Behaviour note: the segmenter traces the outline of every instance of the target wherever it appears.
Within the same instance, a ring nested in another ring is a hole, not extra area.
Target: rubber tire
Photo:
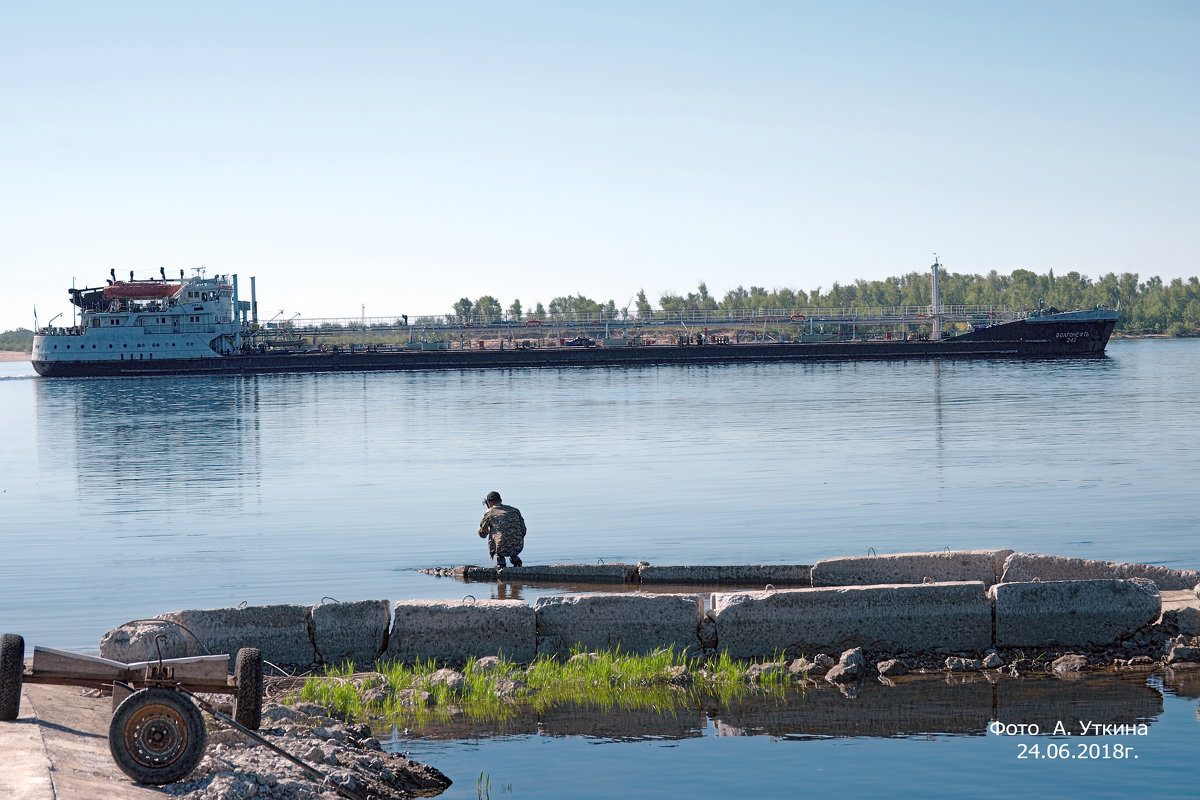
[[[186,696],[174,690],[161,688],[149,688],[135,691],[121,703],[114,714],[109,727],[109,746],[114,761],[124,773],[139,784],[162,785],[180,780],[192,772],[203,757],[207,741],[207,732],[201,712]],[[149,738],[159,734],[167,736],[165,746],[155,748],[156,742]]]
[[[263,699],[263,663],[260,650],[256,648],[242,648],[237,652],[235,671],[236,692],[233,707],[233,719],[249,730],[259,730],[261,723],[261,715]]]
[[[16,720],[19,714],[24,666],[24,638],[16,634],[4,634],[0,639],[0,721]]]

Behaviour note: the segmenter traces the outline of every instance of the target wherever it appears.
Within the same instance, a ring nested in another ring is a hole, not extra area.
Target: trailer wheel
[[[22,681],[24,668],[24,638],[15,634],[4,634],[0,639],[0,721],[8,721],[15,720],[19,714]]]
[[[263,684],[262,658],[259,648],[240,648],[237,654],[235,670],[236,691],[233,709],[233,717],[236,722],[251,730],[259,730],[261,723]]]
[[[119,705],[110,723],[109,732],[110,751],[118,767],[128,776],[138,783],[161,785],[178,781],[192,772],[203,756],[207,739],[207,733],[202,715],[197,707],[183,695],[173,690],[161,688],[148,688],[134,692]]]

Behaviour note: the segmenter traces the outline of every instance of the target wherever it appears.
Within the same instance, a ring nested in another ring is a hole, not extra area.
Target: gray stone
[[[428,679],[428,684],[432,686],[445,685],[448,691],[452,693],[459,693],[463,690],[465,683],[465,679],[462,673],[449,668],[441,668],[432,673]]]
[[[945,662],[945,668],[953,672],[965,672],[982,670],[984,667],[983,661],[976,659],[972,659],[960,657],[948,657]]]
[[[787,665],[782,662],[766,662],[768,663],[753,664],[746,669],[746,679],[753,682],[779,675],[787,672]]]
[[[926,582],[951,582],[980,581],[987,587],[999,581],[1005,560],[1013,551],[1004,549],[943,552],[889,554],[874,556],[836,558],[819,561],[812,568],[812,583],[813,587],[834,586],[900,584],[918,584]]]
[[[698,595],[597,593],[543,597],[535,602],[539,655],[564,655],[577,646],[590,650],[619,649],[624,652],[643,654],[670,647],[677,652],[694,652],[701,646],[697,634],[703,615],[703,603]]]
[[[508,567],[498,570],[498,580],[512,582],[534,581],[539,582],[559,582],[564,581],[602,583],[638,583],[638,566],[634,564],[585,564],[527,565],[520,567]]]
[[[1174,644],[1171,647],[1167,657],[1167,663],[1190,662],[1200,662],[1200,647],[1198,647],[1182,644]]]
[[[957,650],[984,650],[992,645],[992,611],[982,582],[797,589],[772,592],[716,593],[712,599],[721,650],[738,659],[768,656],[782,651],[794,655],[838,649],[860,644],[874,651],[893,652],[931,650],[942,645]]]
[[[1200,583],[1197,583],[1193,590],[1194,593],[1199,600],[1200,598]]]
[[[995,606],[996,647],[1080,646],[1107,645],[1132,634],[1140,628],[1157,620],[1161,613],[1161,595],[1152,582],[1136,580],[1088,580],[998,584],[989,590]]]
[[[814,677],[824,675],[827,669],[818,666],[807,658],[801,657],[791,661],[788,666],[788,671],[793,677],[800,678]]]
[[[827,682],[838,684],[844,684],[856,682],[862,677],[862,667],[857,664],[846,664],[838,663],[827,672],[824,677]]]
[[[982,667],[989,669],[996,669],[1004,666],[1004,661],[1002,657],[994,651],[989,651],[982,662]]]
[[[862,648],[856,647],[844,651],[840,657],[838,663],[844,666],[856,666],[861,667],[865,665],[865,659]]]
[[[1191,636],[1200,635],[1200,609],[1193,607],[1184,607],[1163,611],[1161,623],[1164,631],[1170,634],[1176,633]]]
[[[311,607],[312,637],[318,660],[327,664],[340,664],[350,660],[359,665],[370,665],[384,652],[390,621],[390,604],[388,600],[368,600],[355,602],[319,604]]]
[[[639,567],[639,577],[642,584],[691,584],[714,585],[730,584],[764,586],[768,584],[778,585],[809,586],[811,565],[711,565],[655,566],[645,565]]]
[[[1002,581],[1007,583],[1039,580],[1045,582],[1053,581],[1139,578],[1153,581],[1160,591],[1187,589],[1195,585],[1200,578],[1200,572],[1193,570],[1177,570],[1154,565],[1136,564],[1024,553],[1014,553],[1006,560]]]
[[[107,634],[101,644],[101,654],[105,657],[127,662],[153,659],[157,657],[152,636],[157,630],[167,634],[171,656],[164,647],[163,658],[213,654],[228,654],[233,659],[241,647],[254,647],[259,649],[264,660],[281,665],[309,666],[316,658],[309,634],[307,605],[272,605],[168,612],[155,618],[168,622],[165,626],[156,628],[153,624],[138,623],[132,628],[125,626]]]
[[[477,659],[474,663],[474,669],[475,673],[483,675],[488,675],[498,670],[501,664],[501,659],[496,656],[487,656]]]
[[[902,676],[908,673],[908,667],[899,659],[889,659],[878,662],[876,669],[881,676],[889,678]]]
[[[405,663],[433,659],[443,663],[463,663],[467,658],[501,654],[515,662],[529,662],[535,657],[536,621],[533,608],[517,600],[448,601],[414,600],[395,604],[392,628],[388,641],[387,658]]]
[[[1051,665],[1052,670],[1056,673],[1069,673],[1080,672],[1086,670],[1089,663],[1086,656],[1079,654],[1066,654],[1055,660]]]
[[[816,668],[826,671],[834,666],[837,662],[829,655],[825,653],[819,653],[813,657],[813,663]]]

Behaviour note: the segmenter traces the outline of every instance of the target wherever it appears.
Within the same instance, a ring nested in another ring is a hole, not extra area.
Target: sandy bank
[[[31,354],[23,351],[18,351],[0,350],[0,362],[25,361],[31,361]]]

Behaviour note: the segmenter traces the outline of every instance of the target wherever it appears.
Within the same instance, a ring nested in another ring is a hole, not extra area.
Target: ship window
[[[111,350],[113,348],[113,344],[109,343],[111,344],[108,345]]]
[[[127,344],[123,344],[123,348],[127,348],[128,346]]]
[[[54,349],[58,349],[58,346],[56,345],[54,345]]]

